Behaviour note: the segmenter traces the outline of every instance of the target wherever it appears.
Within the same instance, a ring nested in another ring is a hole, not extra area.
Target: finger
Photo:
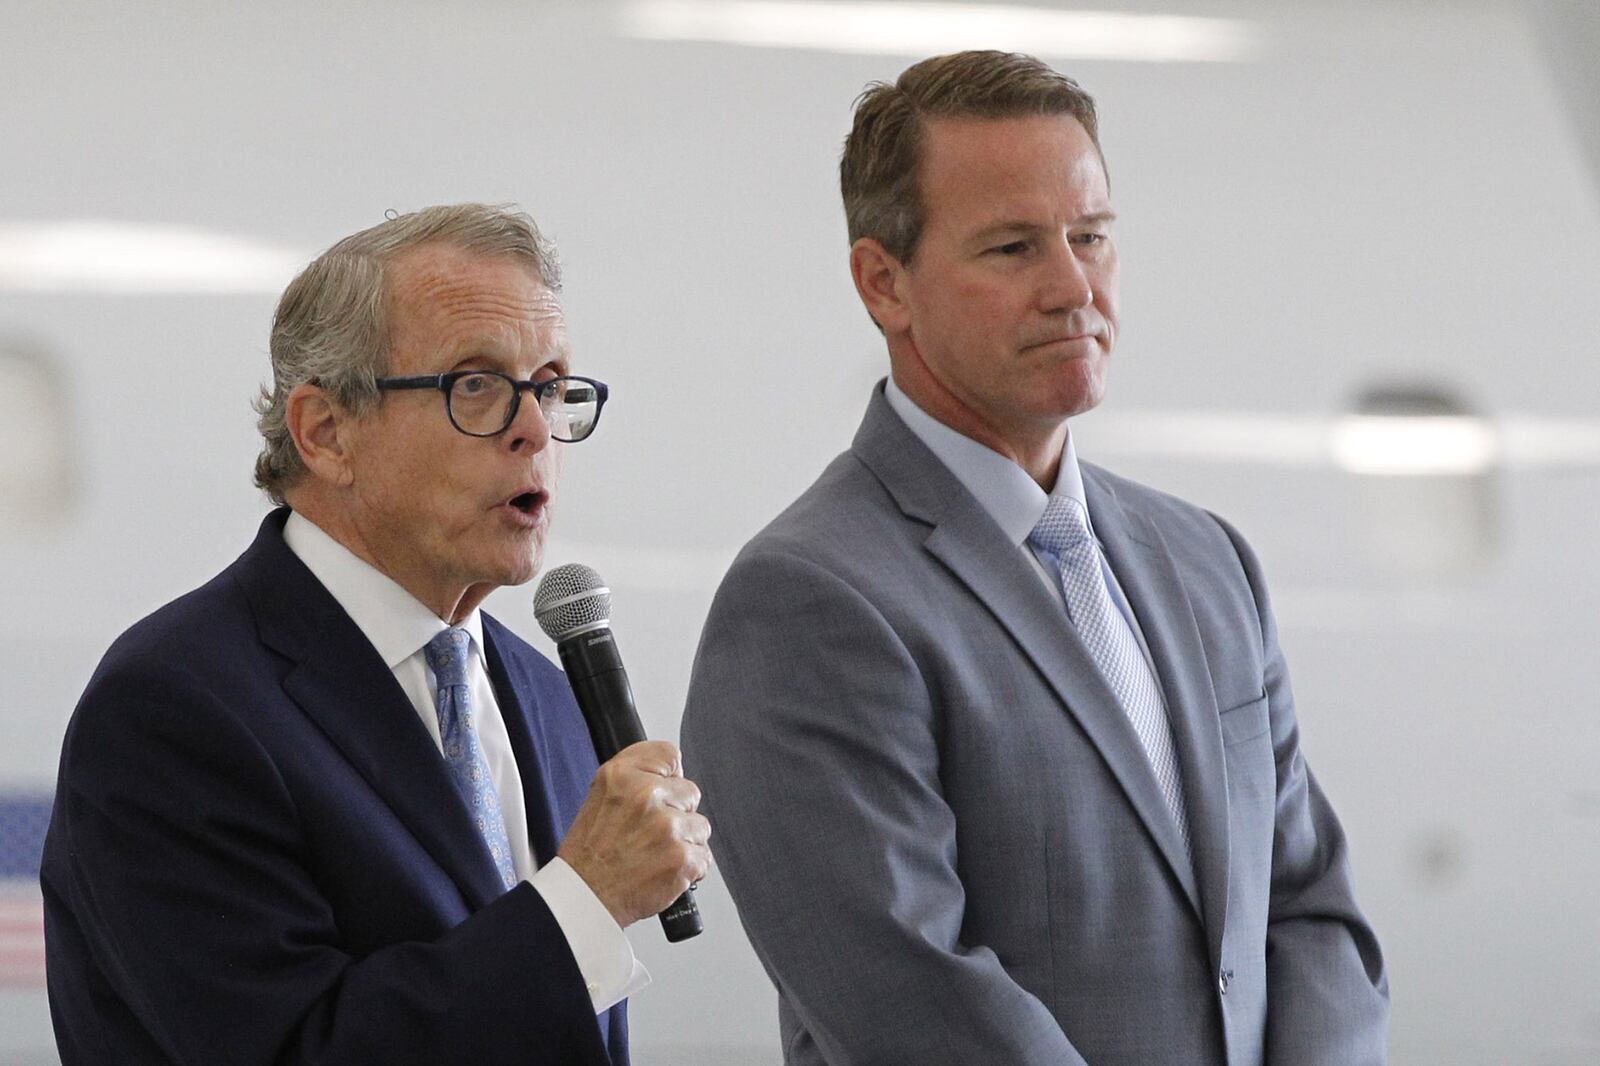
[[[631,745],[615,756],[615,760],[635,769],[666,777],[673,778],[682,777],[681,755],[676,745],[664,740],[646,740]]]
[[[710,823],[704,816],[694,813],[679,816],[675,829],[675,834],[677,838],[694,847],[707,848],[712,831]]]
[[[691,858],[688,872],[689,882],[691,887],[698,885],[711,871],[714,866],[714,858],[709,848],[702,847],[696,849],[695,853]]]
[[[682,777],[665,780],[658,788],[657,792],[665,806],[687,813],[696,812],[701,799],[700,789],[694,782]]]

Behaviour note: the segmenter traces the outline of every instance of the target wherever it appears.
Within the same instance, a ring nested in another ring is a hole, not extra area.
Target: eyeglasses
[[[609,392],[607,384],[586,377],[564,376],[542,381],[518,380],[499,372],[470,370],[423,376],[378,378],[375,384],[382,390],[436,389],[444,394],[450,423],[461,433],[476,437],[493,437],[508,428],[517,415],[523,392],[532,391],[556,441],[578,442],[593,434]]]

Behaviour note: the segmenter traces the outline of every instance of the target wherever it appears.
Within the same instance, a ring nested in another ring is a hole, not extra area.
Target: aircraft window
[[[75,496],[68,445],[70,422],[64,378],[56,364],[42,354],[0,341],[0,501],[0,528],[23,528],[48,524],[63,518]]]

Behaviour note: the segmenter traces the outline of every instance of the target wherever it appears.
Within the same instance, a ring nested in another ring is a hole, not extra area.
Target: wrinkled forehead
[[[486,354],[512,358],[565,354],[566,323],[559,297],[541,278],[534,265],[508,255],[484,255],[445,245],[425,245],[398,255],[387,271],[391,350],[398,356],[412,348],[450,351],[481,347]]]
[[[387,268],[387,290],[392,305],[413,310],[427,310],[433,306],[448,308],[460,303],[500,298],[526,303],[531,310],[547,312],[560,309],[559,299],[541,277],[535,264],[512,255],[481,253],[448,244],[425,244],[398,253]]]

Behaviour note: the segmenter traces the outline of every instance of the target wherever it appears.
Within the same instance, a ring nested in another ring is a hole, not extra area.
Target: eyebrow
[[[493,352],[480,346],[472,348],[458,357],[451,367],[451,371],[460,370],[485,369],[495,370],[515,377],[512,361],[497,352]],[[558,376],[570,373],[570,353],[563,350],[541,361],[534,370],[535,375],[540,369],[551,368],[556,369]],[[479,366],[470,366],[466,364],[482,364]]]
[[[1013,220],[993,224],[985,227],[974,235],[974,240],[984,240],[1001,233],[1012,232],[1034,233],[1049,228],[1036,222],[1019,220]],[[1114,211],[1106,210],[1087,214],[1079,217],[1072,222],[1071,227],[1113,222],[1118,217]]]

